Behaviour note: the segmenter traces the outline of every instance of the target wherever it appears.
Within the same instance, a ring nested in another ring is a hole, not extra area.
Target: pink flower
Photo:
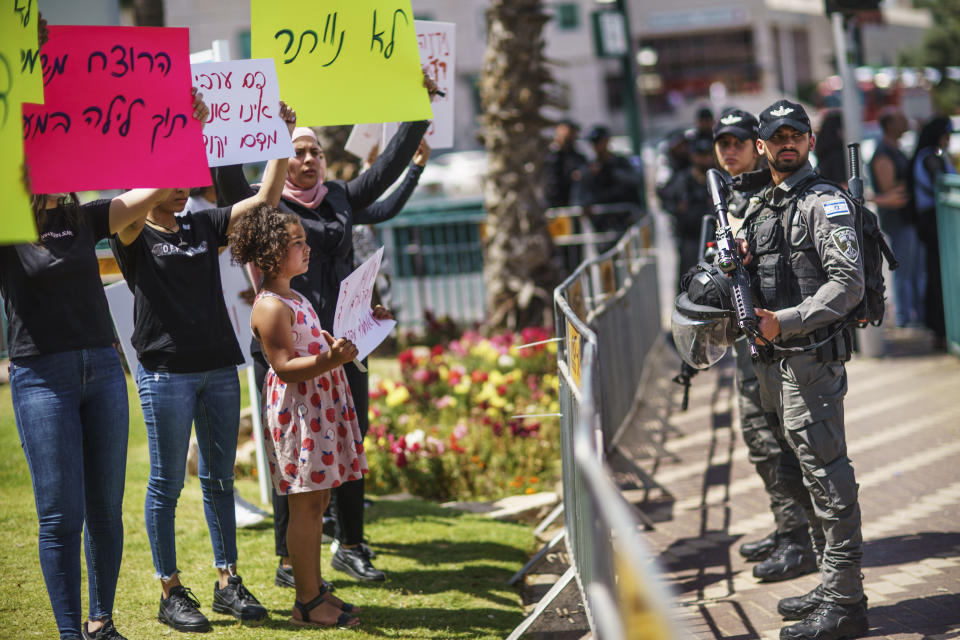
[[[395,458],[395,463],[397,467],[402,468],[406,466],[408,462],[404,452],[402,451],[397,451]]]
[[[457,439],[461,439],[467,435],[468,429],[466,425],[461,423],[454,428],[453,432],[453,436]]]

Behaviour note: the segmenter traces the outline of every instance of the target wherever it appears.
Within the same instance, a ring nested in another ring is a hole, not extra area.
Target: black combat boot
[[[866,635],[869,631],[869,625],[867,615],[866,598],[857,603],[851,604],[842,604],[824,601],[819,604],[816,609],[801,621],[780,630],[780,640],[848,640]]]
[[[823,600],[823,592],[822,585],[817,585],[814,589],[803,595],[796,597],[788,597],[780,600],[777,607],[778,613],[782,616],[784,620],[802,620],[816,609]]]
[[[767,582],[782,581],[815,572],[817,568],[816,556],[813,551],[808,531],[805,527],[781,535],[779,544],[769,557],[753,568],[753,575],[762,581]]]
[[[769,556],[775,549],[778,545],[779,539],[779,533],[775,530],[764,538],[755,541],[742,544],[739,548],[740,555],[747,560],[753,562],[758,562],[763,560]]]

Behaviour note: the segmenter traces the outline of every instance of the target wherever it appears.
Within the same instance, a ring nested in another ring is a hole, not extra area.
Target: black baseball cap
[[[716,142],[723,134],[730,134],[741,140],[756,139],[759,134],[759,124],[756,118],[752,114],[739,109],[731,108],[723,111],[720,118],[716,122],[713,129],[713,141]]]
[[[788,126],[802,133],[810,133],[812,129],[810,120],[802,106],[787,100],[780,100],[762,111],[759,118],[759,138],[768,141],[781,126]]]

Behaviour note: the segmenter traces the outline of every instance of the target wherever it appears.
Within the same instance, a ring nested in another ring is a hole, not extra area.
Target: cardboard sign
[[[33,192],[44,193],[140,187],[183,188],[210,184],[200,123],[193,117],[187,29],[132,27],[64,27],[50,27],[50,40],[44,47],[42,58],[45,89],[45,104],[23,106],[23,136]]]
[[[38,40],[38,9],[36,0],[7,0],[0,16],[0,35],[4,43],[2,47],[5,53],[13,53],[6,58],[1,66],[9,65],[5,72],[12,71],[19,76],[19,95],[22,102],[40,103],[44,101],[43,83]]]
[[[455,23],[449,23],[417,20],[415,23],[422,64],[430,75],[436,80],[438,87],[445,95],[435,95],[432,100],[433,118],[425,136],[426,143],[433,149],[453,148],[454,144],[455,38]],[[384,149],[399,127],[396,122],[384,124],[383,136],[380,149]]]
[[[202,63],[191,65],[193,85],[201,92],[210,112],[203,131],[203,139],[208,163],[211,167],[247,163],[293,156],[294,151],[286,124],[279,116],[279,92],[273,59],[261,59]]]
[[[0,11],[0,190],[4,195],[4,207],[0,215],[0,244],[7,244],[38,241],[30,201],[30,196],[23,182],[24,161],[23,144],[20,126],[21,120],[21,104],[29,90],[30,80],[20,72],[22,17],[15,9],[20,5],[8,3],[5,9]],[[29,20],[33,27],[34,40],[36,44],[35,6],[32,16]]]
[[[333,333],[335,337],[348,339],[358,347],[357,361],[362,360],[385,339],[396,325],[396,320],[378,320],[373,317],[371,305],[373,292],[383,253],[383,246],[341,282],[334,318]]]
[[[359,158],[359,159],[364,162],[376,145],[381,153],[385,147],[382,143],[383,125],[379,123],[371,124],[355,124],[344,146],[344,150]]]
[[[422,75],[410,0],[330,0],[320,3],[315,0],[251,0],[251,41],[253,58],[275,58],[282,97],[297,111],[299,123],[305,126],[320,126],[430,119],[432,115],[429,98],[422,85]]]

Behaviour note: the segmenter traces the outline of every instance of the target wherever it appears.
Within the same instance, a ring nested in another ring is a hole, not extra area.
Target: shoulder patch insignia
[[[843,215],[849,215],[850,211],[846,200],[840,197],[839,199],[827,201],[822,204],[827,218],[830,218]]]
[[[859,260],[860,251],[856,233],[854,229],[850,227],[839,227],[831,233],[832,240],[842,256],[851,263],[855,263]]]

